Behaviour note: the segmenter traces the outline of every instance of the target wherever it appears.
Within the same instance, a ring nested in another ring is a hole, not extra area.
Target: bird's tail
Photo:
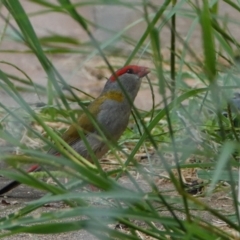
[[[2,195],[6,193],[20,185],[21,183],[17,181],[12,181],[1,189],[0,190],[0,195]],[[42,168],[38,165],[34,165],[30,167],[27,172],[29,173],[34,172],[40,171],[41,169]]]

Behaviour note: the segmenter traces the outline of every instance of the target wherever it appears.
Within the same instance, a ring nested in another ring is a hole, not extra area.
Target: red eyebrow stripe
[[[128,69],[133,69],[134,72],[138,72],[139,68],[139,66],[135,65],[130,65],[126,66],[116,71],[114,76],[113,74],[109,79],[109,80],[113,81],[117,80],[116,79],[115,75],[117,76],[118,77],[122,75],[127,72]]]

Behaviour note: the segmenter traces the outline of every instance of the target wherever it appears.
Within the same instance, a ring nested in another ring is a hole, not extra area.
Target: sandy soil
[[[105,82],[105,77],[110,76],[107,70],[96,70],[96,67],[101,67],[106,66],[100,57],[95,57],[86,62],[86,57],[79,54],[63,54],[53,55],[47,55],[69,84],[81,89],[96,97],[100,92]],[[0,60],[9,62],[16,65],[28,74],[33,81],[45,86],[47,81],[46,76],[41,66],[38,61],[33,55],[24,53],[17,53],[13,54],[3,51],[12,50],[24,51],[26,47],[6,37],[4,37],[0,44],[1,55]],[[61,34],[78,37],[83,42],[89,40],[84,31],[71,19],[63,14],[54,13],[43,15],[38,15],[31,17],[31,21],[39,37],[44,35],[50,31]],[[24,206],[28,202],[41,197],[44,193],[31,189],[25,186],[21,186],[9,194],[6,200],[10,205],[0,202],[1,217],[10,213]],[[82,239],[91,240],[96,238],[84,231],[79,231],[70,233],[57,235],[42,235],[22,234],[7,238],[6,239],[77,239]],[[143,84],[136,100],[136,106],[142,109],[150,109],[152,105],[151,98],[151,94],[147,84]],[[79,10],[87,18],[94,19],[103,24],[107,24],[108,20],[105,15],[101,15],[104,10],[106,14],[112,12],[107,9],[93,9],[89,7]],[[228,208],[229,212],[232,210],[231,201],[226,197],[221,194],[216,194],[205,199],[210,205],[219,208]],[[177,22],[178,32],[184,38],[192,23],[190,19],[184,17],[180,17]],[[131,11],[127,11],[125,15],[119,15],[119,18],[128,20],[115,23],[118,25],[112,25],[121,29],[125,26],[132,20],[143,13],[140,12],[134,16]],[[166,59],[170,57],[168,49],[169,43],[169,28],[164,28],[161,37],[163,48],[163,52]],[[190,44],[193,49],[201,51],[200,29],[196,28],[191,39]],[[22,93],[25,100],[30,103],[45,102],[47,97],[42,96],[40,100],[36,94],[28,93]],[[17,106],[16,102],[0,89],[0,99],[3,104],[9,106]],[[240,14],[231,11],[223,2],[220,8],[220,12],[224,15],[236,16],[236,20],[240,22]],[[22,2],[25,8],[28,13],[42,10],[42,7],[36,5],[26,0]],[[0,62],[1,69],[13,74],[20,74],[17,70]],[[99,40],[103,40],[108,37],[101,30],[92,28],[93,32]],[[235,36],[238,41],[240,40],[240,31],[236,31],[236,24],[230,24],[229,31]],[[139,65],[152,66],[151,59],[142,59],[135,59],[133,63],[138,63]],[[125,58],[108,58],[113,65],[120,66],[124,64]],[[133,37],[138,38],[141,34],[144,27],[140,24],[134,31],[130,31]],[[170,183],[166,182],[159,185],[159,190],[171,187]],[[156,99],[157,103],[161,101],[161,97],[158,93],[158,89],[155,89]],[[0,179],[0,187],[5,185],[8,181],[2,177]],[[207,215],[204,217],[210,221],[215,221],[211,216]],[[50,211],[51,207],[43,208],[39,211]],[[0,29],[4,28],[4,21],[0,21]],[[111,17],[114,18],[114,10],[116,15],[116,9],[113,8]],[[3,8],[1,11],[6,16],[7,11]],[[181,48],[180,42],[177,47]],[[154,78],[153,74],[148,77]],[[99,74],[102,77],[98,78]],[[191,82],[189,84],[196,84]]]

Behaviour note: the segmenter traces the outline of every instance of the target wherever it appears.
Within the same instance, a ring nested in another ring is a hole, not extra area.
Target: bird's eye
[[[130,74],[133,74],[134,73],[133,68],[132,70],[131,68],[126,71],[126,72]]]

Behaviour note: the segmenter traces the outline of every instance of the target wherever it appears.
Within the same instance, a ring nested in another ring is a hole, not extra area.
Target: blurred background
[[[86,33],[73,18],[62,12],[51,11],[51,7],[41,5],[34,1],[23,0],[21,3],[29,17],[34,29],[41,41],[50,59],[67,82],[71,85],[81,89],[95,97],[99,94],[105,82],[105,80],[110,74],[105,64],[97,51],[92,50],[92,45]],[[135,47],[137,42],[144,32],[147,26],[144,16],[143,2],[139,0],[133,1],[122,1],[125,5],[114,5],[114,1],[111,1],[112,4],[101,4],[105,1],[98,1],[94,4],[86,1],[75,1],[79,13],[89,22],[90,29],[95,38],[100,42],[105,54],[107,54],[112,65],[116,68],[121,67]],[[29,53],[28,49],[22,42],[14,31],[7,25],[5,21],[1,20],[0,23],[1,34],[0,49],[0,61],[5,61],[16,65],[26,73],[33,81],[46,87],[47,80],[46,75],[35,55]],[[184,1],[178,1],[178,9],[176,25],[176,29],[179,35],[186,43],[199,57],[202,53],[201,32],[200,26],[190,5]],[[240,19],[238,12],[223,1],[219,1],[219,20],[227,22],[227,30],[236,41],[240,41],[240,34],[238,23]],[[161,51],[166,62],[165,69],[169,69],[170,49],[170,29],[169,24],[164,24],[164,16],[158,23],[161,42]],[[143,85],[141,90],[136,100],[136,106],[142,109],[149,110],[152,106],[150,90],[148,86]],[[151,57],[148,51],[149,41],[145,43],[146,49],[141,49],[132,63],[142,64],[151,67],[153,66]],[[28,103],[46,102],[46,96],[41,96],[40,100],[35,93],[24,92],[23,95]],[[0,99],[2,103],[12,107],[17,105],[10,97],[0,90]],[[9,73],[24,77],[21,73],[12,66],[0,63],[1,69]],[[159,8],[164,1],[161,0],[153,1],[148,2],[153,6],[146,8],[149,14],[154,14],[155,10]],[[8,14],[7,10],[2,5],[1,10],[2,15],[9,19],[10,23],[16,26],[15,22]],[[176,49],[179,53],[185,48],[182,41],[176,36]],[[197,82],[196,79],[189,78],[185,81],[191,86],[196,86]],[[155,89],[156,97],[156,103],[161,102],[161,98],[158,93],[158,89]],[[186,58],[194,61],[194,57],[188,52]],[[57,4],[57,1],[47,1],[50,6]],[[71,38],[71,41],[64,39],[64,37]],[[79,93],[79,97],[86,97]],[[165,26],[160,26],[162,22]]]

